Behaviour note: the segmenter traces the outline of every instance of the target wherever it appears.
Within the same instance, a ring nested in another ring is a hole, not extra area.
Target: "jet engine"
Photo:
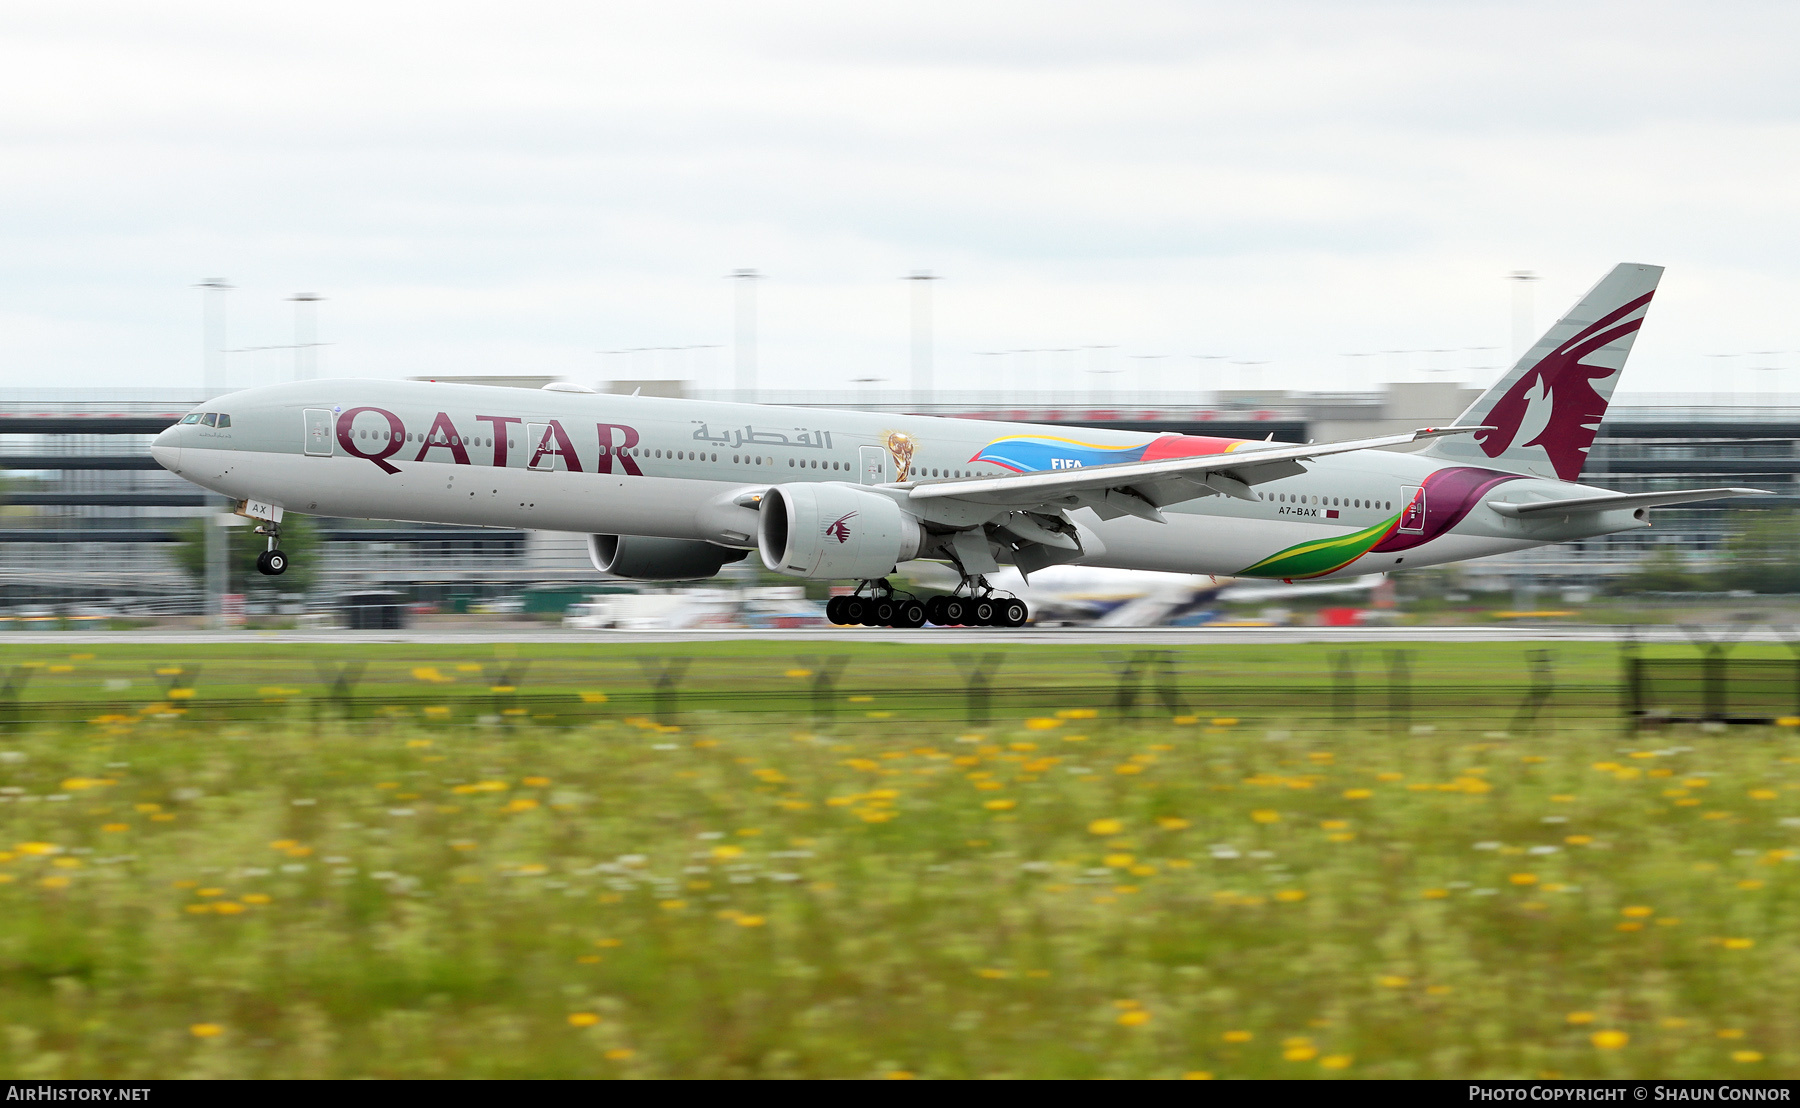
[[[917,556],[924,536],[918,520],[886,496],[845,484],[794,484],[771,487],[761,499],[758,538],[762,560],[769,569],[793,576],[820,579],[870,579],[884,577],[899,562]]]
[[[750,551],[730,548],[703,541],[636,536],[588,535],[588,551],[592,564],[601,572],[624,578],[657,581],[694,580],[713,577],[723,565],[744,559]]]

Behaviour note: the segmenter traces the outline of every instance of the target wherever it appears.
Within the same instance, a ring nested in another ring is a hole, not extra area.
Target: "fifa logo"
[[[886,436],[885,445],[896,467],[895,482],[906,482],[909,478],[915,450],[915,442],[906,432],[894,431]]]

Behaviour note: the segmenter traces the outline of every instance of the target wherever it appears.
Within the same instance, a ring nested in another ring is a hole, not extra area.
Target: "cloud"
[[[556,372],[591,380],[610,368],[602,349],[730,344],[730,269],[760,267],[762,380],[791,388],[907,374],[906,271],[936,270],[938,379],[972,381],[1004,361],[977,351],[1109,346],[1111,354],[1012,356],[1014,377],[1089,388],[1095,358],[1184,387],[1207,381],[1203,353],[1264,362],[1264,382],[1332,388],[1378,367],[1481,372],[1509,340],[1508,270],[1537,269],[1540,324],[1621,259],[1669,264],[1670,276],[1634,361],[1629,389],[1695,389],[1718,352],[1800,348],[1786,320],[1795,292],[1800,89],[1788,74],[1800,11],[1781,4],[1313,3],[1046,2],[869,9],[812,3],[312,4],[301,10],[214,3],[16,5],[0,18],[0,385],[193,383],[198,378],[198,277],[232,278],[232,345],[276,345],[291,337],[290,293],[319,291],[326,366],[345,373]],[[283,354],[236,357],[234,383],[274,380],[287,371]],[[724,351],[675,365],[726,383]],[[1346,359],[1379,350],[1439,350],[1452,354]]]

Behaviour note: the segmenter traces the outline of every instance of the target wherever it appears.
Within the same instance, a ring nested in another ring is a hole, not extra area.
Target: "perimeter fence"
[[[1324,647],[1116,649],[1044,648],[943,650],[911,646],[791,653],[772,643],[730,650],[665,647],[655,652],[603,647],[441,648],[425,645],[218,650],[184,661],[149,647],[29,658],[17,650],[0,653],[0,728],[47,724],[129,725],[148,721],[202,723],[274,721],[410,722],[422,726],[541,724],[567,727],[614,719],[653,730],[736,720],[815,728],[932,726],[1101,727],[1158,721],[1205,725],[1287,727],[1323,732],[1508,731],[1701,723],[1800,724],[1800,656],[1734,658],[1721,649],[1646,656],[1627,643],[1624,648],[1383,646],[1349,650]]]

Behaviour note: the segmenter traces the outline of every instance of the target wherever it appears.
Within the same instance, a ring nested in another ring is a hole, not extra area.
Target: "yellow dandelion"
[[[1422,897],[1428,899],[1443,899],[1449,897],[1450,893],[1449,889],[1439,888],[1425,889],[1421,894]]]
[[[1778,794],[1775,790],[1763,788],[1749,791],[1748,796],[1753,799],[1760,800],[1773,800],[1778,798]]]
[[[1025,720],[1025,727],[1030,730],[1048,730],[1061,727],[1064,721],[1053,717],[1036,717]]]
[[[733,921],[742,927],[750,928],[763,926],[766,922],[765,917],[754,915],[740,915]]]
[[[68,888],[72,882],[68,877],[60,876],[51,876],[40,879],[39,884],[43,888],[55,890]]]
[[[1127,853],[1113,853],[1105,856],[1102,860],[1104,865],[1115,868],[1122,868],[1131,866],[1135,859],[1134,855]]]
[[[1733,1061],[1746,1064],[1761,1062],[1764,1056],[1759,1052],[1754,1050],[1740,1050],[1732,1052],[1731,1057]]]
[[[616,1061],[622,1061],[627,1060],[634,1056],[635,1052],[629,1048],[614,1048],[605,1052],[604,1057],[609,1060]]]
[[[1281,817],[1278,811],[1267,809],[1259,809],[1251,811],[1250,816],[1253,821],[1265,824],[1271,824],[1280,821]]]
[[[741,856],[744,852],[743,848],[734,844],[724,844],[713,848],[711,852],[714,857],[720,859],[729,859]]]
[[[1629,1034],[1623,1031],[1610,1029],[1594,1032],[1589,1038],[1594,1047],[1603,1050],[1619,1050],[1629,1044],[1630,1038]]]
[[[1531,873],[1516,873],[1509,876],[1509,880],[1513,885],[1520,886],[1529,886],[1537,884],[1539,880],[1538,875]]]
[[[1404,988],[1409,984],[1409,979],[1403,976],[1395,975],[1383,975],[1376,980],[1381,987],[1397,989]]]
[[[568,1015],[567,1021],[572,1027],[582,1028],[594,1026],[601,1022],[601,1018],[598,1014],[590,1012],[576,1012]]]
[[[989,967],[976,970],[977,975],[983,978],[996,980],[1006,978],[1010,976],[1009,972],[1002,969]]]
[[[984,803],[984,808],[995,811],[1006,811],[1016,807],[1018,802],[1013,799],[994,799]]]
[[[1117,819],[1099,819],[1090,823],[1088,827],[1089,832],[1096,835],[1106,836],[1117,835],[1123,830],[1123,823]]]
[[[1731,937],[1723,939],[1722,944],[1724,948],[1732,950],[1746,950],[1754,947],[1755,942],[1752,938],[1736,937]]]
[[[1344,1054],[1335,1054],[1322,1057],[1319,1063],[1322,1069],[1340,1070],[1349,1068],[1353,1061],[1352,1056]]]
[[[1246,1030],[1231,1030],[1223,1033],[1222,1038],[1223,1042],[1239,1044],[1249,1042],[1254,1039],[1254,1033]]]
[[[1715,1031],[1716,1037],[1725,1040],[1731,1040],[1740,1039],[1745,1036],[1745,1030],[1738,1028],[1723,1028]]]
[[[1296,889],[1281,889],[1274,894],[1275,899],[1282,902],[1292,903],[1304,900],[1307,895],[1304,890]]]
[[[1742,890],[1755,890],[1763,888],[1765,884],[1762,880],[1752,879],[1738,881],[1737,887]]]
[[[106,832],[116,833],[130,830],[130,825],[125,823],[109,823],[102,825],[101,831]]]
[[[1310,1061],[1319,1055],[1316,1047],[1309,1045],[1298,1045],[1287,1047],[1283,1053],[1283,1059],[1293,1062],[1301,1062]]]
[[[1190,821],[1177,817],[1159,817],[1156,821],[1161,829],[1173,831],[1185,829],[1190,826]]]
[[[1589,1011],[1577,1011],[1569,1013],[1566,1017],[1566,1022],[1573,1025],[1583,1025],[1593,1023],[1596,1019],[1596,1014]]]
[[[1635,919],[1647,918],[1654,915],[1654,909],[1648,906],[1627,906],[1621,910],[1621,914],[1629,918],[1637,918]]]
[[[1449,995],[1454,991],[1451,986],[1438,984],[1429,986],[1425,990],[1428,995],[1435,996],[1442,996]]]
[[[19,853],[29,855],[48,855],[61,852],[62,847],[54,843],[32,841],[15,844],[15,850]]]
[[[661,901],[659,905],[662,909],[672,911],[684,909],[687,906],[685,900],[675,899]]]
[[[1343,791],[1342,795],[1347,799],[1367,799],[1373,796],[1373,791],[1366,788],[1351,788]]]
[[[233,915],[240,914],[246,910],[242,904],[232,901],[216,902],[212,907],[215,913],[223,915]]]
[[[1209,1071],[1196,1070],[1183,1073],[1182,1080],[1212,1080],[1214,1075]]]
[[[884,1074],[885,1079],[890,1080],[911,1080],[915,1078],[914,1072],[903,1070],[892,1070]]]
[[[189,1030],[193,1036],[201,1038],[209,1038],[216,1037],[222,1034],[224,1029],[221,1025],[214,1023],[197,1023],[190,1026]]]
[[[1122,1012],[1117,1018],[1117,1023],[1122,1026],[1129,1027],[1143,1026],[1151,1021],[1152,1017],[1151,1013],[1142,1009],[1133,1009]]]

